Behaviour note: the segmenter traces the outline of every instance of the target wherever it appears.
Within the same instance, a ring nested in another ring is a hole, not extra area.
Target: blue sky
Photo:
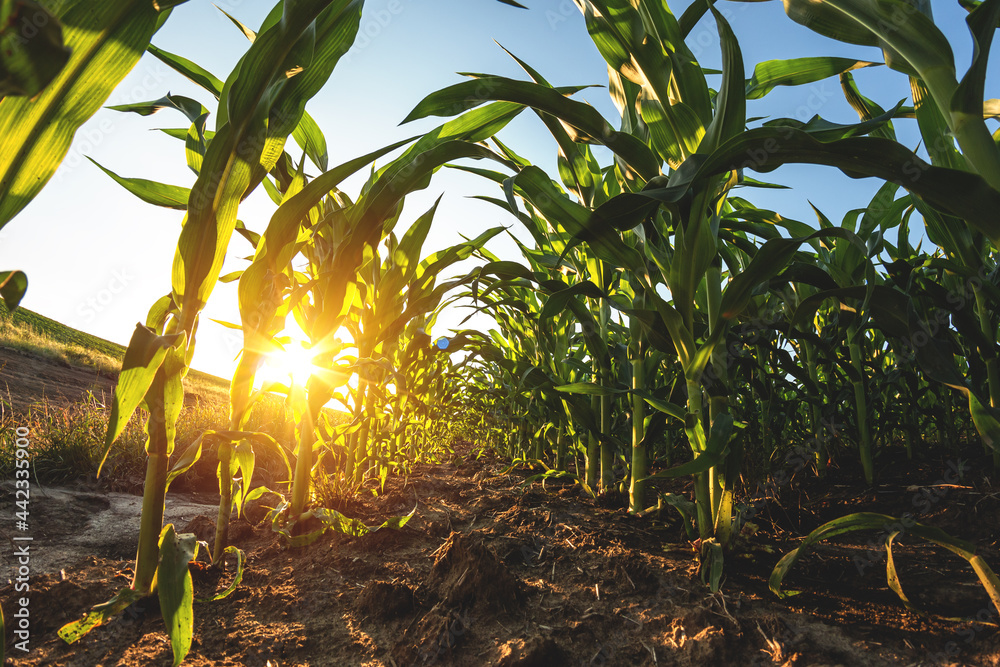
[[[0,232],[0,268],[26,270],[30,283],[23,306],[109,340],[125,343],[154,300],[170,291],[170,268],[183,214],[149,206],[121,189],[85,158],[93,159],[119,174],[190,186],[195,178],[184,162],[183,145],[152,128],[184,126],[180,113],[164,111],[147,118],[102,109],[81,129],[61,169],[34,202]],[[606,67],[589,38],[582,17],[571,0],[522,0],[532,8],[526,12],[489,0],[367,0],[357,45],[335,71],[327,87],[307,107],[327,136],[333,165],[437,125],[442,119],[430,119],[401,127],[397,124],[429,92],[462,80],[457,71],[486,72],[526,78],[495,41],[531,64],[556,85],[607,83]],[[879,50],[841,44],[818,36],[785,18],[781,2],[723,2],[718,3],[738,36],[749,76],[758,61],[813,55],[836,55],[880,62]],[[795,187],[790,191],[744,191],[754,203],[815,225],[809,200],[836,222],[850,209],[864,207],[880,184],[872,179],[854,181],[827,167],[786,167],[763,178]],[[497,225],[512,225],[513,218],[496,207],[468,199],[472,194],[497,194],[492,185],[468,175],[445,171],[429,189],[409,199],[402,224],[406,224],[444,193],[435,228],[424,247],[426,254]],[[224,79],[249,43],[209,1],[192,0],[178,8],[153,43],[195,61]],[[857,117],[843,99],[836,78],[807,86],[779,89],[748,107],[749,116],[788,116],[806,120],[816,113],[836,122],[854,122]],[[234,285],[218,286],[202,320],[193,367],[229,377],[241,337],[208,320],[238,321]],[[108,105],[157,99],[168,92],[195,97],[213,110],[213,98],[151,57],[145,56],[110,98]],[[500,135],[507,145],[555,175],[555,145],[537,118],[526,112]],[[861,91],[887,108],[910,94],[906,76],[878,67],[855,72]],[[954,2],[936,3],[936,20],[951,40],[960,70],[968,66],[972,51],[962,9]],[[718,40],[714,22],[706,17],[687,40],[704,67],[719,66]],[[256,0],[220,0],[217,5],[256,29],[272,4]],[[260,190],[242,205],[240,216],[252,230],[263,231],[274,207]],[[610,119],[618,118],[603,86],[578,94]],[[239,237],[233,238],[225,271],[243,268],[252,249]],[[900,140],[914,148],[920,140],[913,121],[896,121]],[[501,256],[517,258],[514,244],[500,236],[488,247]],[[435,334],[443,334],[465,314],[445,316]],[[671,2],[678,17],[689,2]],[[1000,97],[997,84],[987,87],[987,97]],[[346,186],[351,194],[361,183]]]

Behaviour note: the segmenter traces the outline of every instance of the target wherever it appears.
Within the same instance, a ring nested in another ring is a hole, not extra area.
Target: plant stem
[[[851,325],[848,334],[850,360],[860,379],[853,382],[856,412],[859,432],[859,450],[861,462],[866,483],[870,486],[874,484],[874,476],[871,441],[868,419],[867,400],[865,388],[865,372],[861,347],[858,338],[864,335],[855,325]]]
[[[221,444],[219,451],[220,499],[216,525],[216,532],[212,558],[213,563],[222,564],[224,551],[228,540],[228,529],[232,506],[232,493],[233,489],[232,470],[232,460],[233,448],[230,440]],[[249,480],[245,480],[245,484],[249,484]]]
[[[630,513],[636,513],[644,510],[645,494],[647,483],[644,478],[648,476],[648,464],[646,447],[642,442],[644,435],[645,400],[636,394],[632,396],[632,413],[633,431],[631,461]],[[633,390],[645,390],[645,372],[641,350],[637,350],[633,362]]]
[[[312,457],[312,452],[314,440],[314,427],[311,410],[307,401],[303,399],[304,411],[299,424],[296,466],[294,472],[290,513],[290,522],[296,522],[303,512],[310,496]],[[298,387],[293,387],[292,391],[303,391]]]
[[[586,464],[586,484],[592,489],[596,488],[599,479],[600,467],[600,443],[598,437],[592,432],[588,432]],[[600,409],[600,396],[592,396],[590,401],[591,413],[597,415]],[[595,370],[595,376],[597,371],[597,364],[595,360],[594,364]]]
[[[155,576],[159,561],[159,536],[162,528],[169,459],[166,426],[165,397],[166,375],[162,367],[156,373],[147,395],[147,401],[150,412],[147,422],[147,468],[144,487],[140,531],[132,589],[145,595],[152,594]]]

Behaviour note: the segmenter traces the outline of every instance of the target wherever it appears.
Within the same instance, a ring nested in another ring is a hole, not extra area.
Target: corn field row
[[[608,64],[609,92],[621,117],[609,119],[572,96],[587,86],[556,87],[514,54],[524,79],[481,74],[428,95],[404,119],[443,118],[437,129],[335,166],[329,164],[327,139],[304,106],[323,87],[357,35],[363,0],[280,1],[257,31],[231,17],[251,43],[226,80],[148,42],[176,4],[121,0],[94,11],[69,1],[55,11],[65,28],[41,59],[55,71],[25,66],[39,57],[31,48],[1,62],[6,96],[0,102],[0,223],[10,221],[56,169],[82,116],[78,98],[95,111],[144,50],[200,86],[215,108],[181,95],[113,108],[124,113],[182,113],[187,123],[168,133],[182,143],[196,181],[191,189],[102,170],[144,202],[185,212],[169,288],[131,336],[105,442],[108,450],[140,406],[148,410],[146,482],[134,581],[112,600],[60,631],[69,643],[157,588],[178,665],[191,646],[192,604],[189,564],[199,550],[196,539],[162,524],[168,484],[203,456],[218,457],[221,499],[211,560],[243,559],[226,534],[232,513],[268,490],[284,498],[271,516],[292,547],[308,544],[328,529],[360,535],[374,529],[315,503],[317,484],[347,496],[446,452],[451,439],[468,435],[512,461],[541,469],[535,479],[573,481],[592,494],[627,493],[632,514],[667,505],[677,509],[699,547],[703,579],[716,591],[746,514],[740,495],[749,476],[767,477],[788,453],[808,443],[813,471],[821,477],[832,462],[857,461],[868,485],[877,483],[880,455],[897,447],[908,457],[978,439],[1000,468],[997,245],[1000,241],[1000,135],[989,132],[1000,103],[984,99],[991,42],[1000,22],[1000,0],[961,1],[976,51],[970,68],[960,69],[925,0],[784,0],[788,18],[841,42],[882,48],[887,66],[909,81],[913,103],[882,107],[862,90],[851,72],[882,63],[816,56],[746,65],[731,25],[711,1],[695,1],[677,16],[664,1],[575,0],[595,45]],[[243,349],[232,383],[229,425],[175,452],[176,425],[203,308],[219,281],[237,282]],[[427,187],[440,168],[462,169],[482,179],[482,199],[498,207],[529,236],[516,259],[498,257],[486,246],[505,229],[498,226],[443,251],[423,251],[438,206],[402,222],[405,197]],[[798,221],[752,204],[754,189],[780,187],[753,177],[790,164],[819,165],[883,183],[875,196],[837,220]],[[835,77],[858,122],[751,118],[747,109],[778,86],[804,85]],[[257,376],[265,359],[294,343],[281,335],[291,317],[303,332],[316,370],[306,381],[261,385]],[[532,112],[551,134],[559,173],[548,174],[495,136],[523,112]],[[247,430],[249,412],[259,398],[275,390],[286,396],[296,421],[291,452],[272,434]],[[891,516],[852,514],[820,527],[775,567],[770,588],[780,595],[783,575],[811,544],[830,535],[882,526]],[[1000,581],[969,544],[917,523],[907,529],[967,559],[1000,609]],[[436,340],[429,334],[441,310],[459,302],[493,318],[492,331],[461,330]],[[712,19],[718,28],[722,73],[704,70],[685,41],[695,26]],[[267,229],[256,233],[239,222],[240,203],[259,186],[275,204]],[[265,451],[287,462],[288,488],[254,487],[255,459]],[[652,482],[664,478],[692,478],[694,497],[657,493]],[[13,270],[0,276],[7,305],[16,306],[28,283]],[[920,155],[898,141],[894,125],[917,125],[924,145]],[[244,270],[220,275],[231,247],[253,252]],[[324,407],[332,398],[353,407],[349,420],[336,424]],[[3,1],[3,12],[48,11],[32,2]],[[369,178],[356,193],[340,189],[346,179],[367,170]],[[465,274],[447,278],[455,263],[478,260]],[[86,31],[74,11],[107,31]],[[835,425],[839,439],[817,438]]]

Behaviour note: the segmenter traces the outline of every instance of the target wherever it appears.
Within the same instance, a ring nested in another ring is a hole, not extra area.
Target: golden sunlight
[[[319,368],[313,364],[314,353],[301,342],[293,340],[287,343],[282,350],[268,354],[265,363],[260,369],[258,375],[265,382],[273,382],[288,383],[290,378],[297,385],[304,385],[312,374],[316,372]]]
[[[283,342],[282,348],[266,353],[263,363],[257,371],[256,387],[276,383],[288,386],[292,384],[303,387],[312,375],[318,375],[338,389],[327,404],[331,409],[353,411],[353,403],[351,392],[357,389],[358,381],[356,372],[345,369],[338,362],[347,363],[356,350],[353,346],[353,339],[348,329],[342,328],[326,340],[310,345],[308,338],[292,317],[288,317],[285,328],[276,339]],[[315,363],[317,357],[321,357],[334,351],[334,368],[324,367]]]

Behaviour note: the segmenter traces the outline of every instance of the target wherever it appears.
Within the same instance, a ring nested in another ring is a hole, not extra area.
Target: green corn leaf
[[[185,187],[170,185],[144,179],[124,177],[120,176],[88,157],[89,160],[128,191],[144,201],[157,206],[179,210],[186,210],[191,190]]]
[[[677,21],[665,4],[650,3],[637,6],[622,0],[591,0],[581,6],[590,36],[607,63],[613,85],[620,86],[624,95],[617,95],[616,104],[629,119],[624,127],[626,131],[635,131],[636,127],[629,109],[638,100],[643,121],[655,125],[649,129],[658,151],[665,156],[671,167],[675,167],[692,154],[704,134],[711,117],[711,103],[705,79],[693,56],[684,43]],[[641,173],[636,165],[629,165]]]
[[[995,217],[984,212],[1000,209],[1000,193],[989,186],[983,178],[975,174],[929,165],[909,150],[894,142],[871,137],[856,137],[825,143],[817,141],[806,133],[790,128],[759,128],[750,130],[721,147],[699,166],[700,175],[716,174],[733,169],[748,168],[758,171],[769,171],[783,164],[796,163],[822,164],[839,168],[851,178],[876,177],[899,184],[937,209],[966,221],[996,243],[1000,243],[1000,224]],[[655,197],[660,193],[653,190],[636,194]]]
[[[155,376],[171,348],[184,345],[185,334],[175,334],[159,336],[150,328],[137,324],[124,357],[118,383],[116,387],[104,447],[104,451],[98,471],[98,476],[112,445],[124,430],[128,422],[152,385]]]
[[[958,87],[953,54],[949,42],[930,17],[930,0],[880,0],[876,3],[865,0],[828,0],[818,3],[807,0],[785,0],[786,13],[794,20],[826,36],[854,43],[881,46],[887,66],[907,74],[919,76],[929,88],[939,108],[946,112]]]
[[[217,6],[215,7],[226,16],[237,28],[251,43],[255,41],[257,36],[256,32],[221,8]]]
[[[614,388],[592,383],[580,382],[567,384],[552,387],[557,391],[573,394],[577,394],[593,396],[608,396],[627,393],[631,390]]]
[[[121,112],[129,112],[144,116],[152,115],[163,109],[171,108],[180,111],[193,123],[209,111],[198,101],[184,96],[176,95],[167,95],[157,100],[151,101],[109,106],[108,109]]]
[[[839,124],[828,121],[817,115],[805,122],[794,119],[784,118],[772,120],[763,124],[764,127],[773,128],[792,128],[806,133],[819,141],[828,142],[867,134],[876,132],[898,115],[900,109],[905,100],[900,100],[895,107],[879,116],[867,119],[859,123],[849,124]]]
[[[136,591],[131,588],[123,588],[109,601],[93,607],[91,611],[86,614],[83,619],[69,623],[60,628],[58,632],[59,637],[68,644],[74,643],[91,631],[144,597],[142,593]]]
[[[778,275],[791,261],[802,244],[815,239],[843,238],[864,249],[863,243],[857,236],[845,229],[839,228],[821,230],[807,236],[790,239],[779,238],[767,241],[756,253],[748,266],[731,280],[724,293],[721,308],[721,318],[728,320],[737,317],[749,303],[754,289],[762,283],[766,282]]]
[[[545,218],[563,227],[576,238],[588,244],[597,256],[615,266],[640,268],[644,263],[637,251],[623,242],[618,234],[606,227],[594,224],[589,224],[591,216],[586,208],[572,201],[556,189],[546,174],[539,168],[530,165],[510,180],[511,186],[518,186],[524,193],[526,199],[531,202]]]
[[[799,547],[786,554],[778,563],[773,570],[769,578],[769,589],[782,599],[795,595],[803,591],[782,590],[782,582],[792,567],[815,543],[857,530],[881,530],[898,524],[899,520],[887,515],[872,513],[855,513],[829,521],[807,535]]]
[[[645,480],[658,479],[671,479],[693,475],[705,472],[722,464],[728,454],[728,448],[721,451],[705,451],[698,453],[692,461],[661,471],[647,477],[643,478]]]
[[[21,271],[16,270],[14,271],[0,271],[0,296],[3,300],[5,305],[10,312],[16,310],[23,297],[26,292],[28,281],[26,274]]]
[[[707,584],[711,592],[715,593],[719,591],[723,574],[723,562],[724,558],[723,549],[723,545],[717,542],[713,537],[702,541],[701,570],[701,575],[703,583]]]
[[[213,288],[222,266],[230,237],[235,228],[237,207],[241,199],[262,180],[279,156],[285,139],[299,124],[306,102],[326,81],[335,65],[353,42],[360,20],[361,0],[333,0],[329,2],[291,4],[280,22],[261,32],[244,57],[220,99],[219,122],[223,123],[207,151],[200,176],[193,189],[175,257],[172,282],[176,301],[182,304],[182,324],[185,330],[190,330]],[[299,60],[301,50],[307,48],[314,54],[311,63]],[[288,73],[304,65],[310,65],[285,83]],[[269,103],[268,113],[260,113],[259,105]],[[254,75],[238,76],[242,70]]]
[[[188,564],[197,556],[198,540],[194,534],[176,534],[172,524],[168,524],[162,530],[159,541],[160,555],[160,562],[157,568],[155,584],[162,614],[170,639],[173,655],[173,663],[175,667],[181,664],[189,651],[193,637],[193,584]]]
[[[869,121],[885,114],[885,110],[875,102],[861,94],[850,71],[846,71],[840,75],[841,86],[847,101],[858,114],[861,121]],[[887,121],[884,125],[875,128],[869,133],[873,136],[895,141],[896,135],[891,121]]]
[[[815,82],[857,69],[881,65],[880,63],[835,57],[806,57],[794,59],[765,61],[756,65],[753,76],[746,84],[746,99],[762,99],[777,86],[796,86]]]
[[[595,182],[595,174],[591,164],[593,156],[588,147],[574,142],[561,122],[550,114],[542,113],[535,110],[536,114],[554,137],[558,146],[558,168],[562,179],[567,188],[574,190],[583,202],[590,202],[594,194]],[[548,87],[553,87],[536,70],[506,49],[504,49],[529,75],[537,84]],[[522,161],[520,166],[527,166],[528,162]]]
[[[692,2],[684,11],[679,21],[679,25],[682,36],[686,38],[704,15],[708,12],[709,6],[715,3],[718,0],[708,0],[705,2]],[[771,0],[731,0],[741,2],[767,2]]]
[[[589,280],[574,283],[567,287],[553,293],[546,299],[545,304],[538,316],[539,321],[543,321],[556,316],[568,307],[571,300],[575,301],[577,296],[583,296],[595,299],[606,298],[606,294],[596,285]]]
[[[941,109],[932,96],[925,82],[916,77],[911,77],[910,81],[915,110],[915,115],[926,149],[934,165],[965,170],[968,164],[955,146],[955,141],[947,120]]]
[[[456,84],[428,95],[408,114],[403,123],[409,122],[432,115],[446,116],[455,114],[488,101],[500,100],[531,107],[536,110],[548,113],[558,118],[575,131],[574,140],[598,143],[606,146],[621,157],[645,179],[651,178],[659,173],[659,163],[646,146],[635,137],[616,131],[592,106],[566,98],[564,94],[582,89],[587,86],[554,89],[530,82],[493,76]]]
[[[196,598],[195,601],[200,603],[211,602],[226,598],[234,592],[241,582],[245,571],[245,553],[241,550],[234,546],[230,545],[225,548],[223,554],[234,554],[237,558],[236,569],[233,575],[233,580],[226,589],[210,598],[202,599]]]
[[[161,49],[153,45],[149,45],[147,49],[149,53],[176,71],[211,93],[217,98],[221,95],[224,85],[222,81],[206,70],[189,60]]]
[[[633,393],[641,397],[650,405],[659,411],[664,413],[682,422],[686,420],[687,413],[686,408],[670,402],[658,398],[647,391],[641,391],[633,390]]]
[[[694,523],[697,511],[695,503],[683,496],[672,493],[664,493],[659,496],[663,503],[676,509],[682,520],[688,540],[693,540],[698,537],[698,533]]]
[[[321,528],[304,535],[293,536],[290,531],[290,527],[280,528],[275,531],[288,538],[289,547],[298,547],[305,546],[314,542],[324,533],[329,530],[354,537],[362,537],[382,529],[401,530],[414,515],[416,508],[406,515],[391,517],[378,526],[370,527],[357,518],[350,518],[335,510],[324,508],[317,508],[302,514],[302,521],[313,517],[323,524]]]
[[[938,528],[919,523],[908,517],[898,518],[876,513],[855,513],[827,522],[807,535],[799,547],[785,555],[775,567],[769,578],[769,589],[781,598],[786,598],[802,591],[782,590],[782,583],[792,566],[815,544],[823,540],[857,530],[872,530],[889,531],[886,541],[890,549],[887,577],[890,586],[909,607],[908,602],[899,584],[891,554],[891,542],[900,533],[911,534],[943,547],[966,560],[973,568],[996,608],[1000,611],[1000,581],[992,570],[975,552],[975,547],[966,541],[955,538]]]
[[[325,137],[314,119],[305,110],[299,124],[292,133],[292,137],[316,166],[323,171],[328,170],[328,149]]]
[[[67,152],[76,130],[97,111],[120,81],[133,67],[145,49],[158,24],[157,11],[149,0],[116,0],[96,4],[81,2],[63,4],[66,14],[56,13],[62,25],[64,41],[71,54],[65,66],[46,88],[33,100],[8,96],[0,100],[0,228],[10,221],[46,184]]]
[[[716,21],[722,50],[723,68],[723,77],[715,106],[715,115],[706,130],[701,152],[708,153],[729,139],[743,132],[746,125],[746,103],[744,63],[737,39],[725,18],[712,5],[711,10]]]
[[[880,42],[876,35],[864,25],[855,20],[838,4],[829,2],[809,2],[805,0],[783,0],[786,13],[791,19],[826,37],[848,43],[867,46],[879,46]],[[901,11],[913,13],[912,6]]]
[[[955,92],[950,105],[952,111],[979,116],[984,115],[984,97],[989,55],[992,45],[994,35],[1000,22],[1000,0],[986,0],[968,15],[966,21],[974,41],[973,63],[962,79],[958,88]]]
[[[22,96],[30,98],[38,94],[53,81],[69,60],[71,51],[64,44],[62,30],[59,21],[43,6],[31,0],[3,0],[0,4],[0,98],[7,96]]]

